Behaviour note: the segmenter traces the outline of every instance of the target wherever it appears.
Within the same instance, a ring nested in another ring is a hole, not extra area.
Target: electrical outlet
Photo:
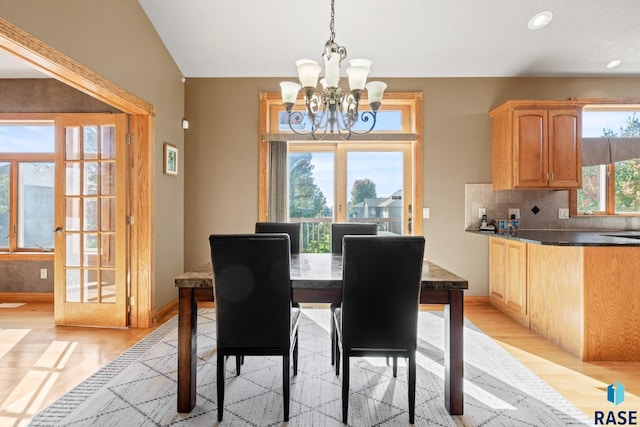
[[[478,218],[482,218],[484,214],[485,216],[486,214],[486,208],[479,208],[478,213]]]
[[[47,279],[48,275],[48,270],[46,268],[42,268],[41,270],[40,268],[40,279]]]
[[[520,209],[518,208],[510,208],[509,211],[509,218],[511,218],[513,214],[514,216],[515,214],[515,219],[519,219],[520,217]]]
[[[569,209],[565,208],[559,208],[558,213],[558,218],[561,219],[568,219],[569,217]]]

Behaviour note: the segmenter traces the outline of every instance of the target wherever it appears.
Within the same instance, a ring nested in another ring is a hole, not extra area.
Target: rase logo
[[[637,411],[613,411],[595,411],[594,416],[594,425],[637,425]],[[617,406],[624,401],[624,385],[615,380],[615,384],[610,384],[607,388],[607,400]]]

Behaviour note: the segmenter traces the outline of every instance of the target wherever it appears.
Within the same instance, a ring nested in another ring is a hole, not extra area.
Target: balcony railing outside
[[[301,251],[304,253],[330,253],[331,249],[331,224],[334,218],[328,217],[321,217],[317,218],[291,218],[290,222],[301,223],[302,244]],[[349,222],[374,223],[378,224],[378,234],[402,234],[402,227],[401,218],[355,218]]]

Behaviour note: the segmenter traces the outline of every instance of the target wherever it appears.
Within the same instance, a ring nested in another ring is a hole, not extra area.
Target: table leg
[[[177,376],[178,388],[177,411],[183,413],[190,412],[196,404],[196,383],[197,361],[197,306],[193,288],[179,288],[179,294],[178,307],[179,311],[178,316],[178,371]]]
[[[444,311],[445,327],[445,360],[444,364],[445,368],[445,406],[451,415],[462,415],[464,403],[463,376],[463,343],[464,315],[463,294],[462,290],[449,291],[449,304],[445,305]]]

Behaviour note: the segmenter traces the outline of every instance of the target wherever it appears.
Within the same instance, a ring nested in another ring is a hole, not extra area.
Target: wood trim
[[[155,205],[154,201],[155,187],[155,182],[152,178],[155,174],[155,165],[152,160],[155,156],[154,134],[155,124],[155,117],[147,115],[133,115],[130,119],[130,127],[129,131],[134,142],[131,146],[130,157],[131,164],[130,201],[130,215],[135,219],[130,226],[130,294],[132,298],[130,306],[130,327],[149,328],[153,323],[153,313],[155,301],[155,236],[154,232],[155,216]]]
[[[259,166],[258,173],[259,181],[258,194],[259,198],[258,203],[258,221],[263,222],[268,221],[267,215],[268,209],[268,197],[267,184],[268,180],[267,171],[268,167],[267,162],[268,148],[268,144],[262,140],[262,135],[266,134],[269,128],[268,105],[268,101],[271,96],[275,96],[275,93],[260,92],[259,97],[259,142]]]
[[[0,261],[54,261],[54,252],[31,252],[23,251],[21,252],[0,252]]]
[[[53,304],[54,300],[54,293],[36,293],[14,292],[0,292],[0,301],[4,302],[23,303],[48,303]]]
[[[40,71],[99,100],[126,112],[140,114],[155,114],[154,107],[146,102],[128,92],[89,69],[7,21],[0,17],[0,48],[28,63]]]
[[[173,312],[175,312],[178,308],[178,301],[179,300],[175,299],[168,304],[154,312],[153,321],[154,325],[156,323],[158,319],[160,319],[164,318],[168,316]]]
[[[413,121],[415,124],[415,128],[411,130],[417,134],[417,139],[413,144],[413,187],[415,192],[413,196],[414,207],[413,208],[413,235],[423,235],[423,219],[422,215],[423,203],[423,190],[424,186],[423,177],[423,167],[424,163],[423,152],[423,137],[424,133],[423,126],[423,96],[422,92],[415,92],[414,112],[415,116]]]

